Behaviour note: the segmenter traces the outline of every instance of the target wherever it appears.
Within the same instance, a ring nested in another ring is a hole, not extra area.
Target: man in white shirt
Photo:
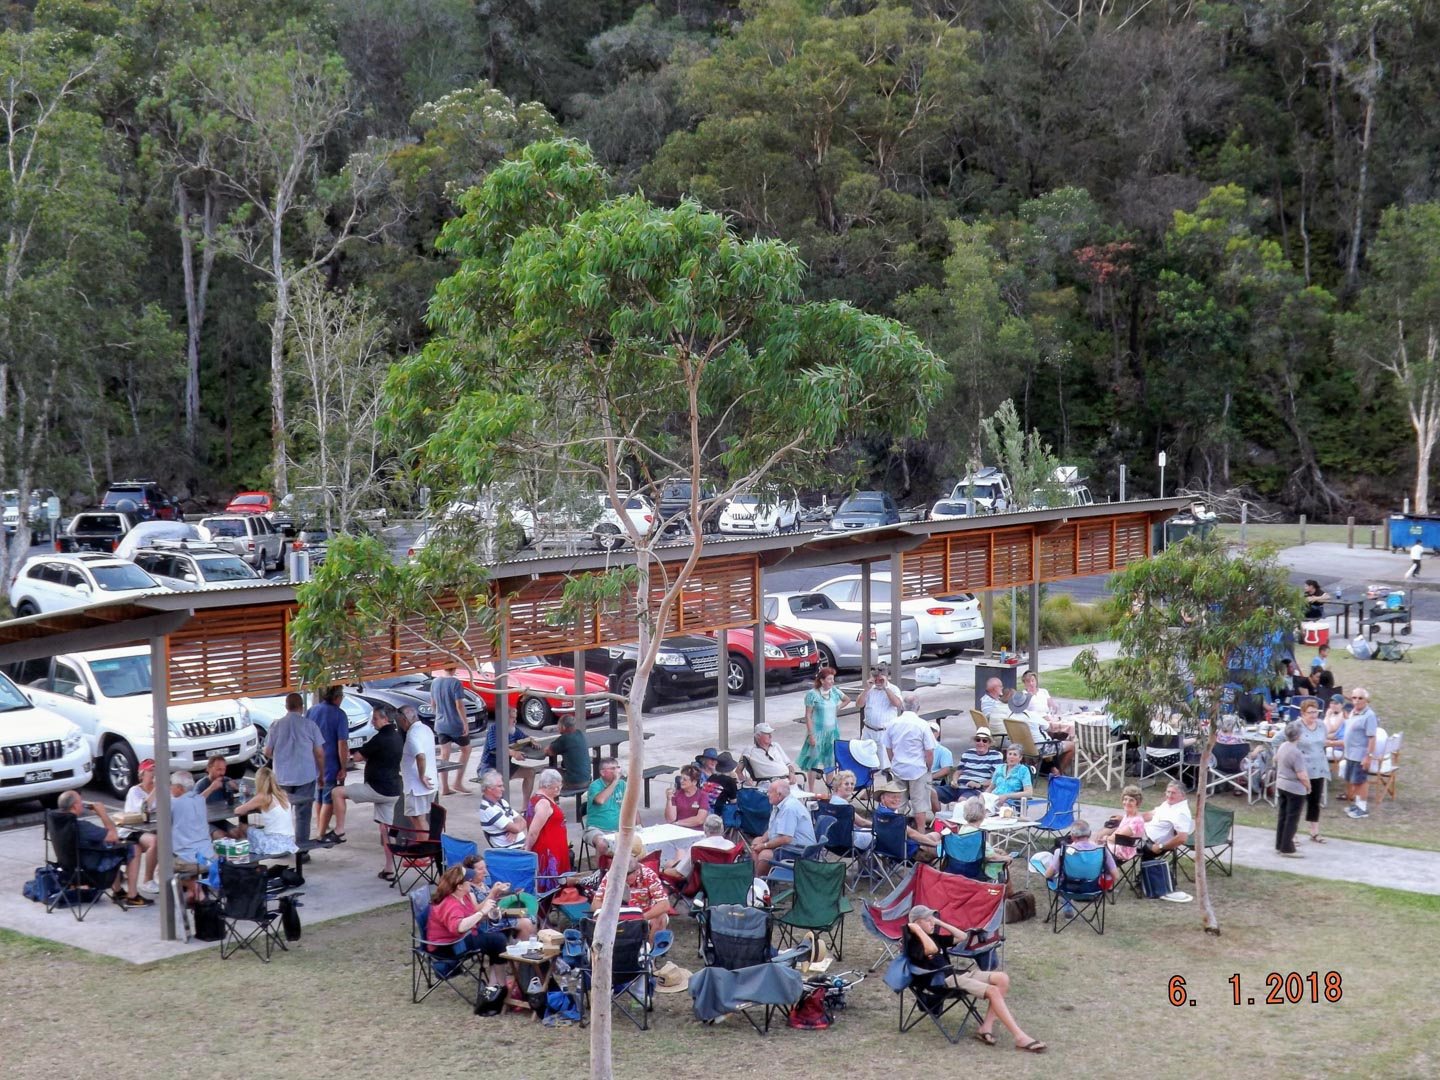
[[[504,797],[505,786],[498,770],[486,770],[481,777],[481,797],[479,807],[480,823],[492,847],[501,849],[523,847],[526,834],[526,824],[522,814],[516,813]]]
[[[436,744],[434,735],[430,728],[420,721],[413,706],[406,705],[401,708],[400,728],[405,735],[404,751],[401,761],[401,778],[404,792],[405,812],[415,830],[424,832],[429,830],[429,812],[436,796]]]
[[[1412,560],[1410,568],[1405,572],[1404,577],[1408,578],[1412,577],[1419,578],[1424,552],[1424,546],[1418,539],[1409,550],[1410,559]]]
[[[907,710],[899,714],[880,735],[880,742],[890,755],[892,779],[905,785],[911,813],[916,829],[924,830],[928,822],[930,807],[930,775],[936,744],[928,724],[915,712]]]
[[[1042,747],[1040,743],[1049,742],[1056,744],[1053,754],[1057,759],[1057,769],[1062,774],[1068,774],[1075,751],[1075,743],[1064,730],[1052,727],[1050,723],[1033,711],[1029,692],[1017,689],[1009,698],[1009,719],[1019,720],[1029,727],[1037,747],[1046,756],[1051,756],[1051,752]]]
[[[673,882],[682,882],[688,879],[693,868],[693,861],[690,851],[696,848],[703,848],[729,852],[735,849],[736,845],[724,836],[724,821],[719,815],[709,814],[702,825],[704,836],[689,847],[680,851],[670,865],[662,870],[662,875]]]
[[[1194,827],[1194,819],[1187,802],[1184,790],[1175,781],[1166,786],[1165,801],[1154,809],[1141,814],[1145,821],[1146,851],[1152,857],[1167,853],[1184,844]]]
[[[889,666],[883,663],[876,666],[872,671],[869,684],[861,691],[856,700],[856,704],[862,711],[860,739],[874,741],[877,746],[880,768],[888,768],[889,762],[882,738],[883,732],[903,709],[904,705],[898,688],[889,682]]]
[[[757,784],[764,784],[775,779],[795,779],[796,784],[802,782],[804,778],[782,747],[773,740],[774,728],[766,722],[754,727],[754,746],[745,752],[741,759],[741,767],[750,780]]]
[[[1007,715],[1009,711],[1003,699],[1004,687],[1002,680],[998,677],[992,677],[986,682],[985,693],[980,697],[979,710],[989,720],[998,720]]]

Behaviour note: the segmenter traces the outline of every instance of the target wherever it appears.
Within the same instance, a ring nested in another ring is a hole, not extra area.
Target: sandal
[[[379,879],[389,882],[393,882],[395,879],[395,875],[392,871],[382,870],[376,875]]]
[[[1318,835],[1310,835],[1310,841],[1320,844],[1326,843],[1326,838]]]
[[[1017,1044],[1015,1048],[1019,1051],[1038,1054],[1044,1053],[1048,1049],[1047,1044],[1039,1040],[1032,1039],[1029,1043],[1023,1045]]]
[[[992,1046],[996,1045],[996,1038],[992,1032],[977,1032],[973,1036],[975,1040],[984,1043],[985,1045]]]

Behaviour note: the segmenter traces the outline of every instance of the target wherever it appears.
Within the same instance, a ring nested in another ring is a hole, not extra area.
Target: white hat
[[[773,734],[775,729],[768,723],[762,723],[755,726],[753,730],[755,734]]]
[[[855,761],[864,767],[874,769],[879,767],[880,763],[877,745],[871,740],[855,740],[850,743],[850,752]]]

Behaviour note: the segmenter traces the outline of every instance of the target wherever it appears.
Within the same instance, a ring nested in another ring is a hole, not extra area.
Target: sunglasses
[[[992,740],[987,737],[976,737],[976,742],[991,742]]]

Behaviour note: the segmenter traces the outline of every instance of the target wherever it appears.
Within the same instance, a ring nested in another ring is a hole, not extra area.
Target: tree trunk
[[[194,462],[199,457],[198,430],[200,406],[200,342],[204,322],[209,280],[216,255],[214,239],[218,206],[212,191],[207,187],[204,193],[201,214],[201,227],[204,244],[200,253],[200,269],[197,277],[195,262],[195,242],[191,227],[192,210],[189,193],[182,179],[177,179],[176,192],[181,248],[184,298],[186,314],[186,347],[185,434],[186,448]]]
[[[1346,284],[1352,288],[1357,281],[1364,220],[1364,210],[1367,196],[1369,155],[1372,142],[1373,120],[1381,70],[1377,55],[1376,42],[1376,26],[1372,21],[1368,34],[1368,47],[1369,65],[1363,92],[1365,103],[1356,194],[1349,247],[1347,251]]]
[[[1208,726],[1209,732],[1197,769],[1197,795],[1192,849],[1194,853],[1196,896],[1202,915],[1202,927],[1208,933],[1220,935],[1220,927],[1209,896],[1205,854],[1205,810],[1208,800],[1206,791],[1208,780],[1209,762],[1218,738],[1218,714]],[[1217,714],[1221,697],[1218,688],[1211,695]]]
[[[284,370],[285,338],[288,320],[289,294],[289,283],[283,269],[277,266],[275,277],[275,298],[271,324],[272,430],[272,468],[274,493],[277,498],[283,498],[288,491]],[[276,232],[277,264],[278,260],[279,236]]]

